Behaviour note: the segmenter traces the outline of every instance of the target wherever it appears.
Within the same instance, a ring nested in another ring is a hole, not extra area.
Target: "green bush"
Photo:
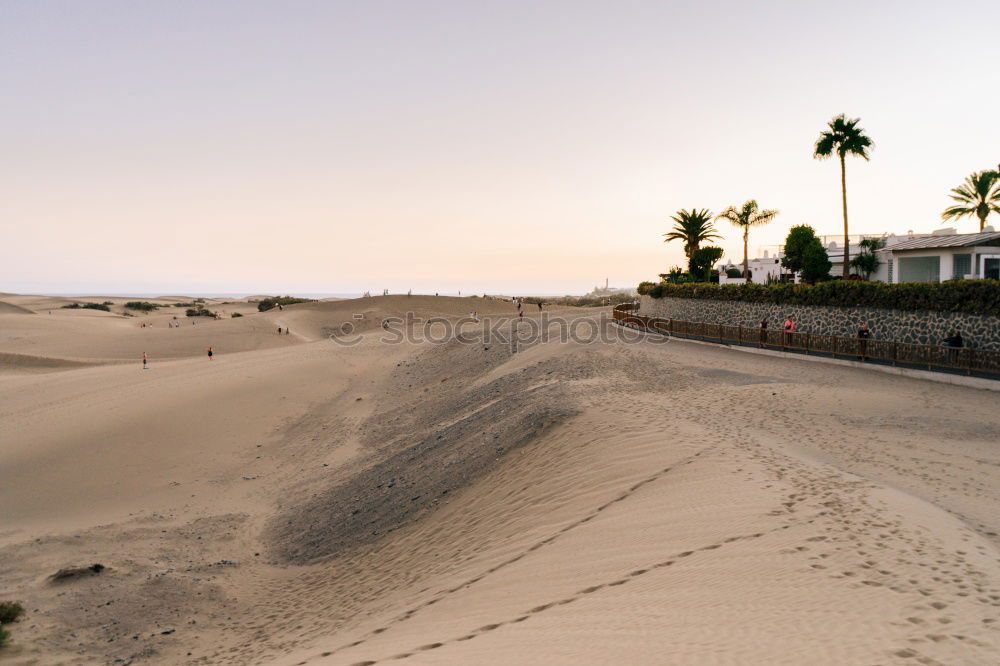
[[[10,638],[10,634],[7,630],[0,626],[0,648],[5,647],[9,642]]]
[[[9,601],[0,602],[0,624],[8,624],[17,620],[24,612],[24,608],[19,602]]]
[[[733,279],[735,278],[739,278],[743,277],[743,273],[741,269],[737,268],[730,268],[726,270],[726,276]]]
[[[144,301],[131,301],[124,304],[127,309],[137,310],[145,312],[149,312],[154,311],[162,306]]]
[[[720,260],[723,255],[724,251],[720,248],[712,246],[708,246],[700,248],[692,253],[689,259],[689,273],[697,280],[710,278],[714,264]]]
[[[83,304],[77,303],[73,303],[61,306],[62,309],[90,309],[110,312],[108,305],[101,303],[87,303]]]
[[[238,312],[235,312],[231,314],[231,318],[236,318],[244,316],[242,314]]]
[[[816,242],[806,247],[803,253],[803,267],[801,273],[801,277],[803,281],[812,284],[830,279],[830,271],[833,265],[829,260],[828,253],[818,240]]]
[[[957,280],[939,283],[933,282],[911,282],[892,284],[847,280],[833,280],[814,285],[802,284],[784,284],[764,285],[753,283],[719,285],[707,283],[670,284],[664,282],[645,288],[645,294],[655,298],[667,297],[789,305],[803,305],[882,308],[911,311],[923,310],[1000,316],[1000,280]]]
[[[258,311],[263,312],[269,310],[279,305],[283,306],[315,301],[314,299],[300,298],[288,296],[279,296],[275,297],[268,297],[258,302]]]
[[[186,317],[195,317],[199,316],[210,317],[216,317],[215,313],[203,307],[198,308],[190,308],[186,310]]]

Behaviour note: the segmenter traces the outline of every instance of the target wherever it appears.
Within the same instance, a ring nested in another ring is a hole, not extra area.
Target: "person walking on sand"
[[[208,347],[207,350],[207,355],[210,361],[213,360],[214,353],[212,347]]]
[[[147,370],[148,368],[148,364],[147,366],[148,360],[147,353],[143,351],[143,357],[142,361],[143,365],[143,370]]]
[[[279,326],[277,328],[277,334],[280,335],[282,334],[282,328],[283,327]]]

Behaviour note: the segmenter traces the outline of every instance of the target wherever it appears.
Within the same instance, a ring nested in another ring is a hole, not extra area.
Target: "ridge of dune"
[[[2,301],[0,301],[0,314],[34,314],[32,310],[13,304]]]
[[[0,352],[0,375],[4,372],[40,372],[87,367],[94,364],[76,360],[46,356],[37,356]]]

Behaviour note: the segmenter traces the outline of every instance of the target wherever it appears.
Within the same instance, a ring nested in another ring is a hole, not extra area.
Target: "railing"
[[[613,313],[615,323],[638,329],[680,337],[693,338],[725,344],[733,344],[849,359],[875,363],[981,376],[1000,377],[1000,352],[980,349],[910,344],[884,340],[862,339],[802,332],[786,333],[782,330],[765,329],[658,318],[637,314],[638,304],[625,303],[615,306]]]

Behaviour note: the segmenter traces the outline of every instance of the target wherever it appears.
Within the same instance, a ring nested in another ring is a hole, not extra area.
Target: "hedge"
[[[910,282],[895,284],[849,280],[833,280],[812,285],[804,284],[786,284],[764,285],[753,283],[722,285],[707,283],[672,284],[662,282],[658,284],[646,282],[639,284],[638,292],[658,299],[665,297],[789,305],[837,306],[846,307],[870,307],[912,311],[920,310],[1000,316],[1000,280],[978,280],[958,280],[942,282]]]

